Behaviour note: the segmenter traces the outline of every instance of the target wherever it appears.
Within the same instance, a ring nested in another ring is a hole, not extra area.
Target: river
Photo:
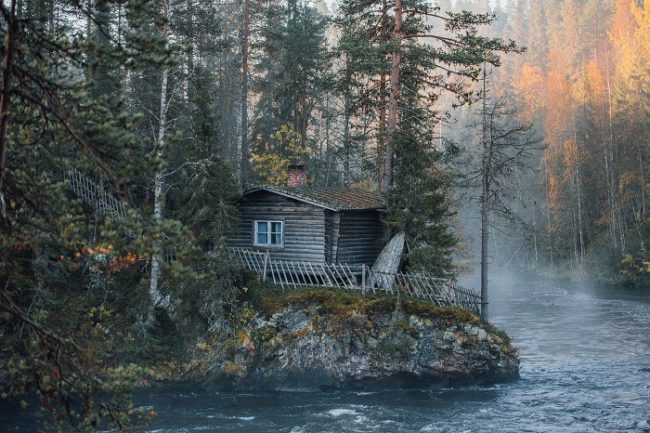
[[[190,386],[165,387],[138,392],[136,403],[155,406],[158,415],[145,433],[234,432],[579,432],[650,432],[650,293],[600,289],[591,286],[520,278],[493,278],[491,297],[491,321],[509,333],[521,355],[521,380],[489,386],[403,390],[392,389],[376,392],[325,392],[217,393]]]
[[[646,293],[602,289],[559,282],[539,281],[521,277],[493,279],[491,298],[491,321],[509,333],[521,355],[521,379],[516,382],[487,386],[370,392],[291,392],[240,394],[210,392],[182,387],[141,393],[138,397],[139,403],[154,404],[159,415],[147,431],[152,433],[219,432],[585,432],[650,432],[650,295]]]

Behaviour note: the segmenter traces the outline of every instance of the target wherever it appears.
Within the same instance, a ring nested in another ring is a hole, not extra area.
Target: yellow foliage
[[[207,343],[203,342],[200,342],[196,344],[197,349],[201,351],[207,351],[209,350],[209,346]]]
[[[292,125],[287,124],[281,126],[276,132],[271,135],[271,143],[265,147],[269,150],[262,153],[254,153],[251,155],[253,168],[264,184],[277,186],[286,185],[288,174],[288,167],[292,161],[302,161],[310,155],[310,150],[301,145],[301,137],[299,133],[295,131]]]

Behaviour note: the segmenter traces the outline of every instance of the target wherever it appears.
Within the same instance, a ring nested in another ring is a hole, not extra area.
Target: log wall
[[[382,249],[384,243],[383,232],[383,228],[378,211],[346,211],[340,213],[340,227],[338,240],[337,257],[337,263],[358,264],[372,265]]]
[[[315,262],[325,262],[325,210],[315,206],[264,191],[260,191],[243,197],[239,207],[240,219],[237,233],[231,237],[229,243],[230,247],[247,248],[262,251],[270,250],[271,258],[278,260],[295,260]],[[254,220],[284,221],[284,247],[254,247]]]

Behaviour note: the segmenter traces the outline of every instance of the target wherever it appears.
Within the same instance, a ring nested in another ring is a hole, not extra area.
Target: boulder
[[[488,383],[516,379],[520,373],[517,351],[510,344],[507,336],[471,313],[407,302],[397,308],[387,308],[386,302],[363,301],[334,307],[330,297],[327,301],[301,296],[282,304],[272,313],[255,312],[250,319],[233,332],[234,336],[221,342],[221,350],[216,350],[207,375],[207,381],[220,389],[255,390],[373,388],[392,386],[404,387],[475,383]]]

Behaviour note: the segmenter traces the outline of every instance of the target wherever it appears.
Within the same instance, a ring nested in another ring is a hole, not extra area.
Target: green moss
[[[489,323],[486,327],[487,332],[491,335],[493,341],[497,344],[501,346],[501,350],[505,355],[515,356],[519,353],[517,349],[511,345],[511,340],[508,334],[504,331]]]
[[[349,315],[356,312],[367,314],[386,314],[394,311],[397,300],[395,296],[383,295],[368,295],[364,296],[359,293],[349,291],[332,289],[306,289],[285,292],[266,290],[261,296],[257,298],[254,306],[268,317],[280,311],[287,305],[315,304],[322,313],[341,315]],[[436,322],[449,323],[456,323],[461,322],[476,325],[481,323],[479,316],[471,312],[455,308],[435,306],[425,302],[414,300],[401,300],[402,309],[405,314],[429,318]]]
[[[268,341],[275,336],[276,332],[276,329],[271,326],[266,325],[261,329],[260,329],[257,334],[259,338],[262,342],[264,342]]]
[[[235,355],[239,346],[239,342],[235,339],[229,339],[224,342],[224,344],[222,350],[225,356],[229,358],[233,358]]]
[[[287,291],[282,291],[266,287],[261,289],[253,299],[253,307],[263,316],[269,317],[281,311],[288,305],[293,305],[315,307],[321,315],[352,318],[356,314],[364,315],[370,321],[369,327],[373,326],[372,315],[392,314],[395,310],[398,301],[404,318],[393,323],[393,328],[415,337],[417,332],[409,322],[407,318],[412,315],[428,321],[434,326],[444,327],[469,324],[483,327],[505,355],[516,356],[517,350],[511,345],[509,336],[504,332],[493,325],[483,322],[477,314],[457,308],[436,306],[429,303],[411,299],[397,299],[397,297],[383,294],[379,295],[368,294],[364,296],[360,293],[335,289],[307,289]],[[328,332],[333,334],[349,332],[350,328],[348,322],[344,320],[330,320],[328,324]],[[307,333],[306,329],[295,332],[291,337],[300,337]],[[465,346],[472,345],[471,339],[466,338]],[[267,339],[265,330],[261,335],[263,341]]]

